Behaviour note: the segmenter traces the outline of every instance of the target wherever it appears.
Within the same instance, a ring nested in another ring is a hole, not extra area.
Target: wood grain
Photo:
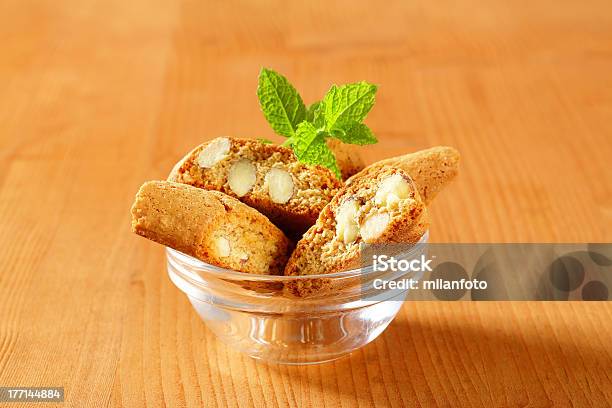
[[[371,345],[336,363],[304,368],[263,365],[233,352],[217,342],[193,312],[187,300],[166,277],[161,248],[129,233],[129,205],[142,181],[163,178],[184,151],[208,138],[222,134],[274,138],[257,105],[255,93],[257,70],[266,65],[285,73],[311,103],[331,84],[365,79],[380,84],[377,105],[366,121],[382,141],[367,152],[368,161],[437,144],[455,145],[463,154],[462,175],[431,207],[433,242],[579,242],[612,241],[612,7],[608,1],[559,2],[535,1],[384,2],[384,6],[364,2],[198,1],[88,1],[8,0],[0,4],[0,386],[65,386],[68,406],[242,406],[554,406],[608,406],[612,405],[612,303],[407,303],[389,329]]]

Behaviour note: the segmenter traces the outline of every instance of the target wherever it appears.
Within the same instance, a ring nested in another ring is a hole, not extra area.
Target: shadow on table
[[[574,401],[573,389],[586,401],[591,401],[591,397],[606,398],[601,392],[609,381],[605,373],[612,371],[612,360],[593,332],[590,336],[572,335],[558,327],[536,326],[538,319],[531,319],[517,324],[515,319],[486,319],[489,325],[467,319],[465,315],[432,318],[416,317],[407,309],[400,318],[396,319],[380,337],[363,349],[333,363],[307,367],[285,367],[270,365],[269,369],[283,376],[298,377],[302,387],[306,386],[309,395],[335,395],[347,400],[368,401],[373,404],[417,402],[423,404],[455,403],[472,405],[543,404]]]

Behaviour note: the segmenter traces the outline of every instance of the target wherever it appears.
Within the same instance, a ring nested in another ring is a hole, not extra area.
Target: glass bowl
[[[330,274],[302,276],[276,276],[247,274],[210,265],[167,247],[167,267],[170,278],[177,287],[186,294],[196,312],[221,341],[229,346],[254,358],[274,363],[289,364],[314,364],[335,360],[369,343],[383,332],[399,311],[407,294],[407,290],[375,290],[372,284],[374,279],[381,278],[388,280],[402,279],[405,273],[391,272],[375,272],[371,266]],[[428,235],[427,231],[418,243],[401,253],[400,259],[416,259],[424,253]]]

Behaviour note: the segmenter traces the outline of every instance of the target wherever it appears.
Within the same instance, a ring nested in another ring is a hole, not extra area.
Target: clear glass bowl
[[[254,275],[225,269],[210,265],[167,247],[167,267],[169,275],[174,284],[187,295],[196,312],[221,341],[233,348],[257,359],[282,364],[312,364],[335,360],[369,343],[381,334],[397,314],[407,294],[407,290],[374,290],[372,285],[373,279],[382,278],[389,280],[401,279],[405,273],[375,272],[371,266],[337,273],[305,276],[278,276]],[[426,232],[419,242],[398,257],[402,259],[418,258],[424,253],[428,236]],[[316,289],[306,297],[298,297],[294,295],[296,287]]]

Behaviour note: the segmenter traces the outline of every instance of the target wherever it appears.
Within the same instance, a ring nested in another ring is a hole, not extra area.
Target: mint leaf
[[[306,108],[301,97],[296,90],[288,81],[285,77],[269,69],[263,68],[260,73],[259,78],[257,92],[261,108],[266,119],[274,130],[274,131],[283,136],[288,137],[294,136],[299,123],[303,121],[306,115]]]
[[[373,144],[377,143],[377,139],[370,129],[364,124],[360,123],[355,123],[346,131],[340,129],[336,129],[332,131],[332,136],[340,140],[345,143],[359,145],[364,145]]]
[[[334,129],[338,128],[346,131],[357,122],[361,122],[366,116],[374,104],[377,86],[363,81],[362,82],[339,86],[333,85],[323,99],[325,124],[326,130],[330,132]]]
[[[319,101],[313,111],[313,119],[312,123],[318,128],[324,128],[325,124],[324,107],[325,106],[323,102],[324,101]]]
[[[321,101],[317,101],[310,105],[307,109],[306,113],[305,120],[311,123],[314,123],[314,117],[315,111],[318,111],[321,103]]]
[[[299,124],[294,141],[292,146],[295,154],[299,161],[305,163],[313,165],[320,165],[326,167],[332,171],[339,180],[341,176],[334,154],[327,145],[323,134],[317,130],[312,123],[305,121]]]
[[[310,148],[314,141],[317,137],[317,129],[309,122],[306,121],[299,124],[293,144],[294,152],[298,158],[304,157],[306,153]]]
[[[367,125],[361,123],[370,111],[374,103],[377,86],[364,81],[340,86],[333,85],[323,99],[312,104],[307,108],[296,90],[285,77],[269,69],[264,68],[260,71],[257,93],[262,111],[266,119],[277,133],[287,138],[282,145],[291,148],[300,162],[327,167],[340,179],[340,172],[334,155],[327,145],[326,138],[335,137],[344,143],[360,145],[372,144],[378,141]],[[269,143],[266,139],[261,143]]]
[[[323,101],[319,101],[314,103],[309,106],[306,115],[306,120],[314,124],[316,128],[322,128],[325,126],[324,115],[324,106],[322,102]]]

